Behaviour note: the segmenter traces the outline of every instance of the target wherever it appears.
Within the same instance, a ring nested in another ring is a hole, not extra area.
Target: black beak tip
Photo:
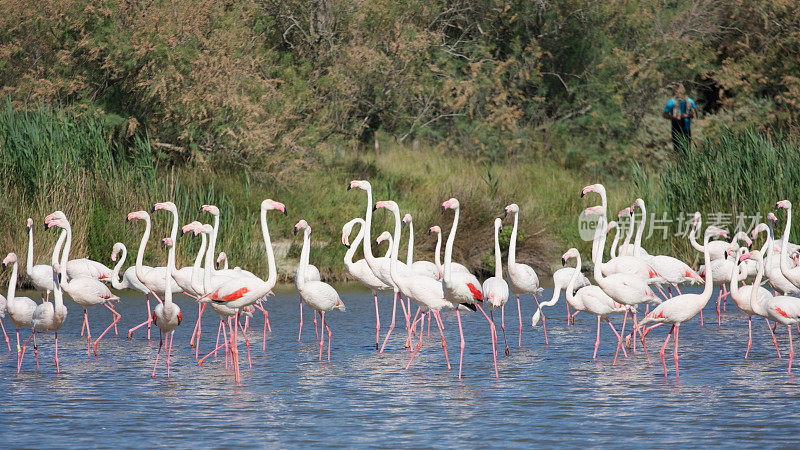
[[[407,225],[406,222],[402,222],[401,224],[401,228],[403,228]]]
[[[562,266],[565,266],[566,265],[566,261],[563,257],[562,259]]]
[[[154,213],[156,210],[154,205],[151,209],[151,213]]]
[[[185,235],[183,234],[185,234],[183,230],[181,230],[180,235],[181,237]]]
[[[432,230],[428,229],[427,234],[430,235],[431,235],[431,231]]]
[[[347,190],[347,191],[351,190],[351,187],[348,183]]]
[[[288,209],[284,208],[284,212],[283,210],[284,216],[288,216]]]
[[[203,207],[199,208],[198,212],[201,213],[203,212],[203,208],[201,208]]]
[[[441,214],[444,214],[445,210],[446,210],[444,206],[441,206]]]
[[[293,234],[296,235],[298,231],[298,229],[296,228],[293,229]]]
[[[508,213],[507,210],[504,210],[503,218],[506,218]]]
[[[582,192],[581,191],[580,198],[583,198],[585,194]]]
[[[46,223],[43,225],[45,231],[49,230],[48,229],[48,227]]]
[[[220,266],[219,262],[218,261],[216,264],[215,262],[215,267],[218,271]]]
[[[350,245],[348,244],[343,244],[345,247],[349,249],[350,247]]]

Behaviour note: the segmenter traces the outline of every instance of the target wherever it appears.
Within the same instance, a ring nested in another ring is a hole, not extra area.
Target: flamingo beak
[[[285,207],[283,211],[284,215],[284,216],[288,216],[288,209],[286,208]]]
[[[565,266],[566,264],[566,259],[562,257],[561,262],[562,260],[562,266]]]
[[[441,214],[445,214],[444,213],[446,209],[444,205],[442,205],[441,208]]]
[[[298,228],[296,227],[294,227],[293,232],[293,233],[295,236],[298,232]]]
[[[347,191],[350,191],[352,187],[350,184],[348,184],[347,189]]]
[[[507,212],[508,213],[506,209],[504,209],[503,219],[504,217],[504,220],[507,216]]]
[[[401,222],[401,228],[405,228],[406,224],[407,226],[406,222]]]

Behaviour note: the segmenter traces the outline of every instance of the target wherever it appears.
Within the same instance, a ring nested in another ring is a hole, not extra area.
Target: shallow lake
[[[652,330],[647,339],[652,365],[641,351],[611,366],[616,342],[608,325],[603,325],[598,360],[592,360],[597,319],[584,313],[577,315],[575,326],[566,327],[564,300],[546,310],[549,345],[545,346],[541,325],[531,329],[532,297],[523,297],[523,348],[518,348],[516,301],[510,301],[505,315],[510,356],[503,355],[499,311],[495,315],[499,337],[499,382],[494,377],[488,325],[480,313],[462,313],[466,341],[463,381],[458,380],[458,328],[454,312],[442,314],[453,369],[447,372],[435,323],[409,371],[404,369],[411,355],[404,347],[406,322],[398,312],[397,326],[384,354],[375,353],[375,317],[371,294],[342,284],[339,288],[348,311],[327,314],[333,334],[332,363],[319,363],[311,312],[306,308],[302,343],[297,343],[299,298],[290,287],[282,287],[268,302],[272,332],[267,334],[266,353],[262,352],[263,314],[257,312],[249,326],[253,369],[248,368],[245,346],[240,338],[241,386],[234,386],[232,373],[226,372],[223,354],[199,367],[188,343],[197,315],[197,304],[182,295],[178,299],[184,319],[175,336],[170,380],[161,364],[154,379],[150,377],[158,345],[157,327],[148,342],[141,328],[130,341],[125,338],[128,328],[145,320],[146,310],[143,298],[125,294],[117,309],[123,314],[117,337],[112,332],[100,342],[98,358],[87,359],[85,340],[79,336],[83,310],[68,299],[69,318],[59,334],[61,375],[55,375],[52,334],[38,335],[39,371],[29,347],[19,376],[16,372],[16,352],[0,351],[0,401],[3,418],[0,439],[4,447],[101,446],[113,447],[280,446],[525,446],[764,445],[795,445],[800,424],[793,412],[800,393],[796,376],[787,374],[788,339],[785,327],[778,327],[777,336],[784,358],[778,360],[763,319],[753,320],[754,343],[748,361],[743,358],[747,340],[747,319],[729,300],[718,329],[713,298],[705,309],[705,327],[696,318],[680,328],[681,379],[675,381],[670,342],[667,363],[669,378],[664,381],[658,351],[669,328],[665,326]],[[218,318],[208,310],[204,316],[201,355],[210,351],[216,337]],[[93,336],[97,336],[111,320],[105,307],[88,312]],[[380,294],[382,338],[391,317],[391,294]],[[9,319],[3,319],[14,350],[15,340]],[[622,316],[612,318],[617,329],[621,324]]]

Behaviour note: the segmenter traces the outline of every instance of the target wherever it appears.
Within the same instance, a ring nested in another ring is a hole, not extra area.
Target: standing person
[[[664,110],[663,116],[671,121],[671,133],[674,150],[677,154],[683,146],[688,146],[691,142],[691,119],[696,116],[696,106],[693,100],[689,97],[685,95],[685,91],[683,85],[679,83],[673,89],[673,98],[668,101]]]

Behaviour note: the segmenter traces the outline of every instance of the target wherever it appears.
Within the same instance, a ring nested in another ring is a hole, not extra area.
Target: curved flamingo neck
[[[625,234],[625,239],[622,247],[625,251],[625,255],[621,254],[623,253],[621,250],[618,256],[625,256],[630,253],[630,246],[631,240],[633,236],[634,218],[633,216],[629,216],[629,221],[628,219]]]
[[[594,240],[598,242],[598,249],[604,249],[606,238],[605,226],[606,228],[605,219],[601,216],[598,222]],[[601,268],[604,251],[600,250],[596,254],[593,262],[594,266],[594,277],[598,283],[604,279]]]
[[[740,298],[741,292],[738,285],[740,273],[739,258],[743,253],[739,250],[737,251],[735,260],[733,262],[733,267],[731,272],[730,283],[730,287],[731,297],[735,300]],[[756,288],[755,284],[753,288]]]
[[[390,266],[390,276],[395,285],[400,288],[402,281],[398,273],[399,269],[398,253],[399,251],[399,243],[397,239],[392,238],[392,242],[390,242],[391,253]],[[392,212],[395,218],[395,236],[399,235],[401,227],[399,211],[393,208]]]
[[[441,261],[441,256],[440,254],[441,250],[441,245],[442,241],[441,230],[437,234],[437,241],[435,249],[434,260],[436,266],[440,273],[443,274],[443,267]]]
[[[267,287],[267,292],[273,288],[277,280],[277,269],[275,261],[274,250],[271,244],[271,239],[268,228],[266,215],[267,211],[262,208],[261,215],[261,220],[262,236],[266,247],[268,268],[268,278],[266,281]]]
[[[713,288],[713,283],[711,265],[711,260],[710,255],[707,250],[707,246],[710,239],[711,235],[707,230],[704,236],[704,241],[703,245],[704,251],[704,261],[706,269],[705,272],[705,284],[704,289],[701,294],[700,298],[704,300],[703,304],[707,303],[711,296]]]
[[[71,250],[72,234],[71,230],[71,226],[67,220],[66,222],[65,230],[66,232],[66,241],[64,245],[64,249],[62,253],[60,265],[63,271],[64,277],[62,284],[68,287],[69,280],[68,271],[66,270],[69,259],[69,254]]]
[[[407,225],[409,228],[409,236],[406,263],[408,267],[411,267],[413,263],[414,238],[413,220],[409,220]]]
[[[634,246],[634,256],[640,257],[642,252],[641,242],[643,233],[645,227],[646,219],[646,209],[644,203],[641,203],[638,205],[641,210],[642,218],[638,225],[636,232],[636,236]]]
[[[695,250],[699,252],[703,252],[703,248],[698,242],[696,238],[696,233],[700,228],[702,224],[702,219],[700,219],[695,226],[693,226],[690,232],[689,237],[690,242],[692,246]]]
[[[306,283],[306,270],[309,263],[310,247],[310,236],[311,230],[307,226],[304,230],[303,242],[300,260],[298,265],[297,276],[298,279],[296,281],[298,289],[303,289]]]
[[[218,214],[214,214],[212,235],[210,239],[208,250],[211,255],[211,261],[210,268],[208,265],[206,270],[210,269],[212,275],[216,274],[216,270],[213,263],[213,259],[216,254],[216,243],[218,238],[218,234],[220,221]]]
[[[354,240],[351,244],[346,253],[344,259],[344,263],[346,267],[350,270],[354,263],[353,258],[358,247],[361,243],[364,235],[365,229],[364,225],[365,223],[363,219],[356,219],[356,223],[358,223],[360,228]]]
[[[444,280],[447,285],[451,281],[452,269],[452,254],[453,246],[458,224],[460,210],[460,206],[455,208],[452,226],[448,236],[445,252],[444,271]],[[512,246],[516,235],[515,230],[512,234]],[[509,264],[512,264],[511,261],[514,256],[510,256]],[[515,221],[514,230],[516,229],[516,212],[515,215]],[[512,249],[509,255],[513,255]]]
[[[135,273],[137,277],[140,281],[145,279],[145,273],[143,267],[143,257],[146,246],[150,236],[151,228],[151,221],[149,215],[146,215],[144,221],[145,219],[145,230],[141,239],[139,248],[137,254],[135,266]]]
[[[167,268],[167,276],[165,276],[164,312],[171,310],[173,304],[172,299],[172,286],[175,269],[175,239],[177,231],[176,227],[171,234],[172,244],[169,249],[168,253]],[[175,216],[177,220],[177,214]]]
[[[499,240],[499,227],[495,226],[494,234],[495,254],[495,278],[502,278],[502,262],[500,245]]]
[[[620,231],[618,226],[615,230],[615,236],[612,242],[612,245],[610,251],[610,258],[614,258],[617,257],[617,250],[618,244],[620,237]]]
[[[792,215],[791,214],[791,206],[786,209],[786,218],[785,228],[781,240],[780,269],[783,275],[793,283],[795,283],[786,276],[790,269],[788,262],[789,257],[788,253],[788,247],[789,235],[791,228]]]
[[[212,274],[214,262],[214,254],[211,241],[213,241],[213,231],[209,238],[209,242],[204,262],[203,283],[203,294],[206,295],[210,293],[212,288]]]
[[[54,287],[53,291],[56,316],[57,318],[59,309],[64,308],[63,297],[63,293],[61,287],[61,279],[63,276],[64,270],[62,267],[60,274],[53,271],[53,277]]]
[[[127,256],[127,249],[123,244],[122,249],[122,254],[115,265],[112,274],[111,282],[113,287],[118,290],[122,290],[127,288],[128,286],[120,280],[120,275],[119,275],[121,268],[125,261]]]
[[[194,291],[199,294],[204,294],[203,289],[203,281],[201,278],[201,270],[202,256],[206,253],[208,241],[208,237],[205,233],[201,233],[201,246],[192,268],[191,285]]]
[[[51,265],[53,266],[57,263],[59,263],[60,254],[61,250],[66,238],[67,234],[66,230],[62,229],[60,233],[59,237],[53,251],[51,258]],[[66,270],[62,265],[62,272]]]
[[[571,304],[574,297],[574,286],[579,274],[582,267],[582,263],[580,254],[578,253],[576,257],[576,266],[565,290],[565,294],[567,302]],[[559,288],[557,285],[554,289],[554,298],[555,296],[555,290]]]
[[[750,299],[751,310],[755,311],[758,310],[754,308],[753,305],[758,303],[758,293],[760,284],[764,273],[764,263],[763,258],[759,258],[757,262],[757,272],[754,281]]]
[[[371,186],[366,190],[367,194],[367,205],[365,217],[363,244],[363,252],[366,260],[370,266],[374,263],[376,259],[373,255],[371,245],[371,236],[372,214],[372,202],[373,200]]]
[[[31,226],[28,231],[29,236],[28,239],[28,250],[26,258],[26,270],[29,275],[33,268],[33,227]]]
[[[8,288],[7,295],[7,303],[13,304],[15,300],[15,293],[17,281],[18,273],[18,263],[15,261],[13,264],[13,266]]]
[[[515,264],[515,258],[517,237],[518,227],[518,216],[519,212],[515,210],[514,215],[514,222],[510,239],[508,254],[508,263],[509,267]],[[448,240],[448,246],[449,244],[449,238]]]
[[[173,218],[173,222],[170,234],[172,241],[172,249],[176,248],[177,244],[177,234],[179,225],[179,221],[177,209],[175,211],[171,211]],[[173,254],[172,266],[169,270],[174,274],[177,270],[175,263],[175,258]]]

